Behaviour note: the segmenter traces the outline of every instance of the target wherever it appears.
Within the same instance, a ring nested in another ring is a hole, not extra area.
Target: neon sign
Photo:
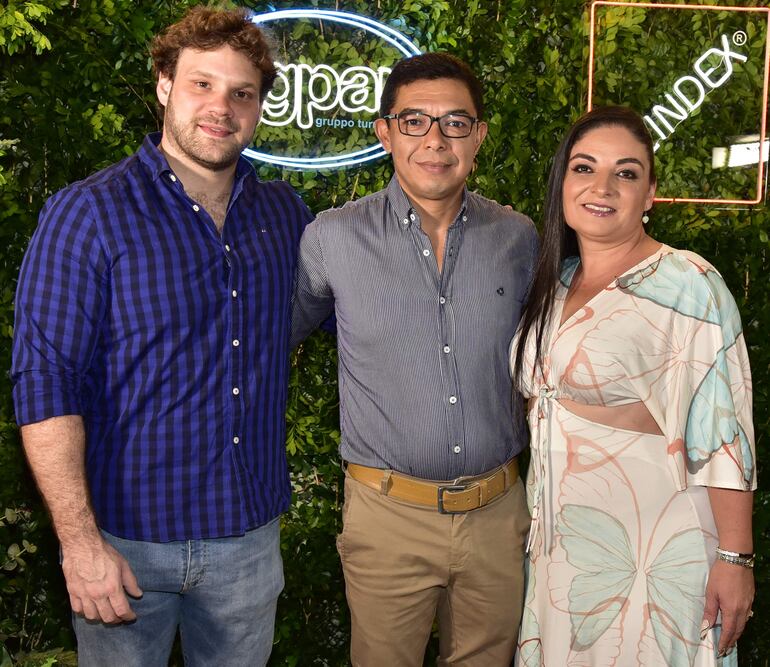
[[[377,113],[384,82],[391,70],[387,67],[380,67],[376,70],[362,66],[348,67],[340,73],[330,66],[321,64],[314,67],[304,64],[277,64],[279,69],[278,78],[280,92],[271,91],[264,103],[262,122],[274,126],[282,126],[294,123],[305,130],[315,125],[320,127],[325,123],[315,122],[327,119],[314,119],[314,111],[328,111],[337,107],[348,113],[366,112]],[[349,120],[336,119],[335,127],[353,127],[355,123]]]
[[[370,137],[371,145],[354,149],[342,154],[314,156],[299,156],[283,155],[247,148],[243,152],[247,157],[280,166],[298,169],[331,169],[353,165],[383,157],[386,153],[374,135],[372,128],[373,119],[360,118],[362,114],[374,115],[378,111],[384,82],[391,70],[387,65],[366,66],[358,65],[339,67],[328,63],[310,64],[303,62],[276,62],[278,73],[276,84],[263,103],[262,124],[273,128],[294,127],[306,131],[312,128],[347,131],[356,130]],[[419,54],[420,50],[403,35],[392,28],[370,18],[346,12],[317,9],[287,9],[252,16],[252,21],[259,25],[280,21],[317,20],[362,31],[394,50],[395,59]]]
[[[767,137],[767,116],[770,91],[770,7],[672,3],[664,1],[591,0],[589,18],[588,110],[596,104],[624,104],[643,112],[645,124],[656,143],[659,181],[655,201],[727,205],[754,205],[763,202],[767,162],[763,158]],[[747,146],[720,148],[738,136],[755,136],[751,151]],[[694,42],[704,44],[694,54],[688,47]],[[704,35],[711,35],[708,42],[699,42]],[[715,24],[721,27],[716,33],[710,33]],[[650,90],[661,90],[650,99]],[[665,81],[663,90],[658,89],[659,81]],[[740,169],[720,169],[740,165]],[[666,14],[665,24],[658,19]],[[756,164],[755,170],[745,168]]]
[[[687,119],[689,115],[701,106],[708,93],[724,85],[731,77],[734,71],[732,61],[746,62],[747,56],[732,50],[727,35],[722,34],[721,39],[721,48],[711,48],[696,60],[693,69],[696,76],[686,75],[678,79],[672,86],[673,94],[667,92],[664,96],[671,108],[660,105],[654,105],[650,114],[644,116],[645,123],[660,137],[653,147],[657,151],[661,141],[671,136],[679,123]],[[739,30],[732,37],[733,44],[746,44],[746,34]],[[719,58],[719,64],[714,64],[714,56]],[[675,120],[676,124],[672,125],[668,118]]]

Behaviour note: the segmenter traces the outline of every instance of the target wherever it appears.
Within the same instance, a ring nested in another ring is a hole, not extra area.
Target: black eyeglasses
[[[436,117],[417,111],[408,111],[399,113],[384,115],[383,119],[397,119],[399,131],[405,135],[418,137],[426,135],[430,130],[434,122],[437,122],[442,135],[448,138],[463,138],[470,135],[474,124],[478,123],[479,119],[466,114],[458,113],[449,113]]]

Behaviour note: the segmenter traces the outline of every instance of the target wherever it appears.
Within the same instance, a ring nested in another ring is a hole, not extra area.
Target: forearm
[[[754,580],[751,568],[717,559],[711,569],[706,587],[703,632],[716,625],[720,613],[722,626],[717,649],[717,657],[724,656],[734,647],[751,615],[751,607],[754,596]],[[753,545],[751,525],[753,492],[710,487],[708,491],[721,549],[747,555],[753,552]]]
[[[719,546],[726,550],[741,553],[753,553],[752,520],[753,492],[713,487],[709,487],[708,491],[710,503],[718,534]]]
[[[85,468],[85,432],[82,417],[70,415],[48,419],[22,427],[22,437],[26,454],[41,492],[52,516],[55,528],[62,546],[62,566],[73,611],[91,620],[109,623],[129,621],[136,619],[124,591],[136,597],[143,594],[128,564],[122,556],[103,539],[98,529],[90,503]]]
[[[51,514],[56,532],[64,548],[73,543],[88,540],[99,540],[100,536],[90,502],[85,471],[85,432],[82,417],[74,415],[66,415],[23,426],[21,430],[25,452],[38,486]]]

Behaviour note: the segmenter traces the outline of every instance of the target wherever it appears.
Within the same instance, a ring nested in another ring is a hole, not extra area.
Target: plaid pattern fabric
[[[17,421],[24,425],[60,415],[83,415],[87,434],[86,467],[97,521],[102,528],[123,538],[160,542],[236,535],[266,523],[288,507],[290,492],[284,449],[291,295],[300,234],[312,215],[288,184],[259,182],[249,162],[241,158],[222,235],[204,210],[189,198],[156,146],[160,135],[150,135],[136,154],[57,193],[46,204],[24,260],[18,286],[12,374]]]

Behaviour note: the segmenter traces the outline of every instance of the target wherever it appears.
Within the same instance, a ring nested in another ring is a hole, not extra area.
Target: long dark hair
[[[542,364],[542,343],[553,309],[556,291],[564,259],[579,254],[576,234],[566,223],[563,210],[563,185],[571,152],[575,143],[591,130],[608,126],[617,126],[627,129],[645,148],[650,166],[650,183],[655,183],[654,154],[653,143],[642,118],[630,108],[619,106],[607,106],[594,109],[580,117],[571,127],[559,146],[550,172],[544,209],[544,222],[540,253],[528,300],[522,314],[518,345],[515,356],[513,377],[518,386],[522,370],[524,348],[530,333],[535,332],[535,367]]]

